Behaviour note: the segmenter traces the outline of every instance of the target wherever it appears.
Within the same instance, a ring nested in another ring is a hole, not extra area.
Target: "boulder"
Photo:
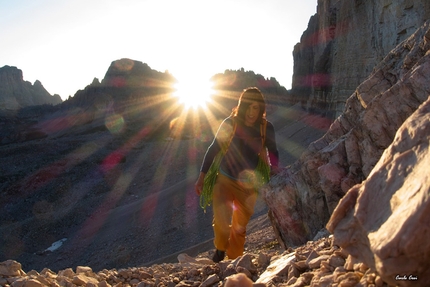
[[[384,152],[381,158],[367,179],[362,183],[351,188],[336,208],[327,225],[327,229],[334,234],[334,244],[338,245],[371,268],[379,273],[382,279],[390,284],[402,286],[427,286],[430,281],[430,242],[428,236],[430,232],[430,176],[428,171],[430,160],[429,144],[430,140],[430,97],[412,116],[408,118],[398,131],[393,142]]]
[[[0,276],[7,277],[20,276],[25,274],[25,272],[23,271],[20,263],[14,260],[8,260],[0,263]]]

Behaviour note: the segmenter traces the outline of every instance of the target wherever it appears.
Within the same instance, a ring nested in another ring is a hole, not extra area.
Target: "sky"
[[[59,94],[64,100],[90,84],[94,78],[102,80],[112,61],[124,58],[128,58],[146,63],[153,69],[161,72],[168,71],[181,82],[201,80],[207,80],[216,73],[222,73],[227,69],[240,69],[251,70],[267,78],[274,77],[289,90],[292,82],[293,64],[292,50],[307,27],[310,17],[316,13],[317,0],[112,0],[0,0],[0,67],[7,65],[23,70],[23,79],[32,83],[38,79],[50,94]]]

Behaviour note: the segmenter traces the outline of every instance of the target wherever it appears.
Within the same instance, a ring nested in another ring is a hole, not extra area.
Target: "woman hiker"
[[[247,225],[254,211],[258,188],[268,181],[270,174],[277,171],[279,158],[275,137],[274,126],[265,118],[266,110],[266,105],[264,97],[259,88],[246,88],[240,96],[237,107],[233,110],[232,114],[221,123],[214,139],[206,152],[195,187],[197,195],[201,196],[200,200],[203,209],[213,200],[213,222],[215,253],[213,257],[213,262],[220,262],[227,255],[230,260],[243,255]],[[211,187],[208,177],[213,177],[213,182]]]

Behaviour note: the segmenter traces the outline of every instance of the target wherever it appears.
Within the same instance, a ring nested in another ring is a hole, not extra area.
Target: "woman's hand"
[[[195,190],[197,195],[200,196],[201,192],[202,194],[203,189],[205,173],[201,172],[200,173],[200,174],[195,184]]]
[[[271,170],[270,175],[273,176],[274,176],[280,173],[281,171],[281,169],[279,167],[275,166],[271,166]]]

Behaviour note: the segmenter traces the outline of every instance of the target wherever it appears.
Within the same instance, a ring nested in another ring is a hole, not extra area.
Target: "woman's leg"
[[[213,213],[214,217],[213,219],[214,241],[215,248],[222,251],[226,251],[229,247],[229,241],[231,222],[232,215],[233,211],[232,207],[234,199],[232,189],[232,183],[234,181],[225,176],[219,174],[213,189]]]
[[[242,255],[243,255],[246,233],[246,228],[249,221],[253,213],[257,198],[257,195],[254,189],[247,189],[242,186],[239,182],[236,182],[236,188],[234,188],[235,194],[235,199],[233,205],[232,225],[231,226],[229,240],[229,247],[227,251],[227,254],[230,259],[234,259]]]

